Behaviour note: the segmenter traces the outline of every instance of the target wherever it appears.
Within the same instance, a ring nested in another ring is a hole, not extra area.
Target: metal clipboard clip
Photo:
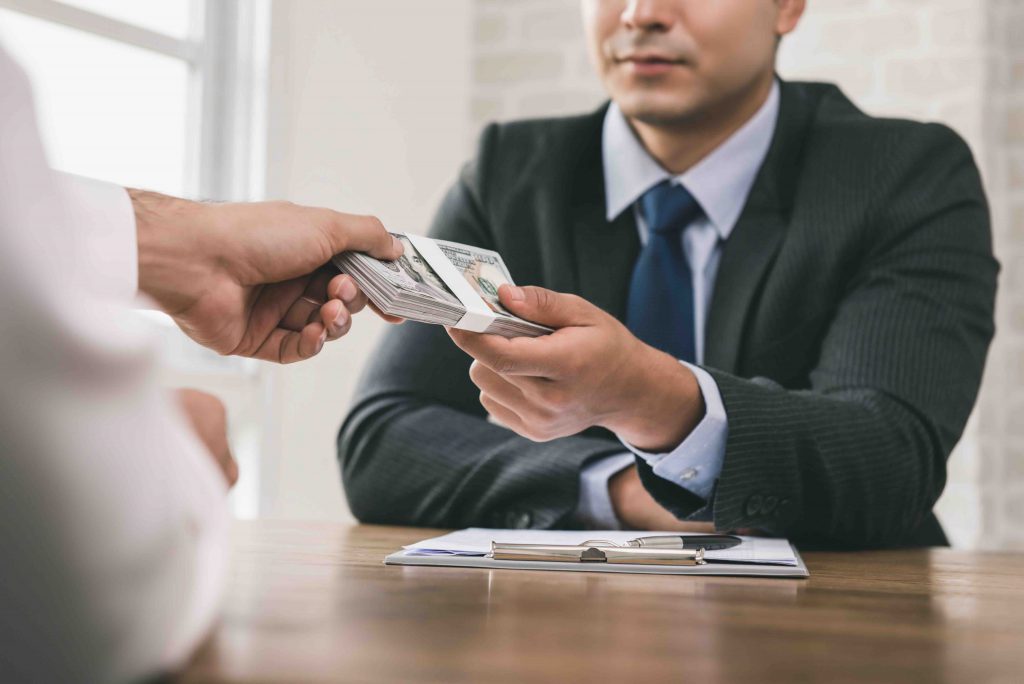
[[[691,566],[706,564],[703,548],[693,549],[666,549],[627,547],[600,540],[590,540],[578,545],[545,545],[502,543],[492,542],[489,556],[495,560],[596,563],[623,564]]]

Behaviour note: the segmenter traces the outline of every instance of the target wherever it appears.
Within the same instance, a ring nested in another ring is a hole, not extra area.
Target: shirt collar
[[[602,149],[607,220],[611,221],[632,205],[650,188],[669,178],[684,186],[700,204],[710,222],[723,240],[727,239],[738,219],[771,143],[778,116],[780,95],[778,82],[775,81],[768,97],[759,110],[739,129],[722,144],[685,173],[673,176],[659,165],[643,146],[630,127],[625,116],[614,102],[609,107],[603,123]]]

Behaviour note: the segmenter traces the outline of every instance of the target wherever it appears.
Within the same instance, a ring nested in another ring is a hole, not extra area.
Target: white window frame
[[[189,138],[187,193],[195,197],[222,200],[250,200],[263,197],[266,153],[266,102],[270,31],[270,0],[210,0],[194,3],[202,12],[194,11],[190,37],[182,39],[54,0],[0,0],[0,7],[39,19],[182,60],[189,66],[191,78],[190,91],[189,132],[199,132]]]
[[[188,38],[176,37],[55,0],[0,0],[0,8],[184,61],[189,67],[189,77],[186,167],[186,194],[192,198],[225,201],[261,200],[265,193],[267,133],[267,101],[270,43],[271,0],[193,0]],[[272,425],[272,375],[257,362],[234,358],[206,360],[203,367],[172,372],[173,384],[192,384],[223,393],[255,392],[261,416],[258,441],[254,445],[249,433],[244,438],[247,446],[254,449],[258,472],[249,474],[252,489],[233,501],[236,513],[249,518],[266,509],[273,496],[272,478],[266,476],[276,465],[272,448],[279,438]]]

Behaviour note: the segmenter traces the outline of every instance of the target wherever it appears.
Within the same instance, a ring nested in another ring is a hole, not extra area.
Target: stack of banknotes
[[[405,234],[393,234],[404,244],[404,255],[396,261],[379,260],[361,253],[347,252],[335,256],[333,262],[344,273],[349,274],[374,305],[386,314],[420,322],[452,326],[458,324],[466,313],[466,307],[420,254]],[[453,242],[433,240],[440,250],[494,314],[494,319],[484,332],[509,337],[534,337],[550,333],[551,329],[519,318],[505,309],[498,299],[498,288],[503,284],[514,284],[500,255],[492,251]]]

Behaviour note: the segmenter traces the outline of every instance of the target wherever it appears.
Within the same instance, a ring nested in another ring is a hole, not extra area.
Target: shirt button
[[[700,469],[696,467],[691,467],[684,470],[681,474],[680,479],[683,481],[687,481],[691,480],[696,477]]]
[[[745,512],[747,516],[752,518],[761,514],[762,498],[761,494],[752,494],[747,500],[745,506]]]

